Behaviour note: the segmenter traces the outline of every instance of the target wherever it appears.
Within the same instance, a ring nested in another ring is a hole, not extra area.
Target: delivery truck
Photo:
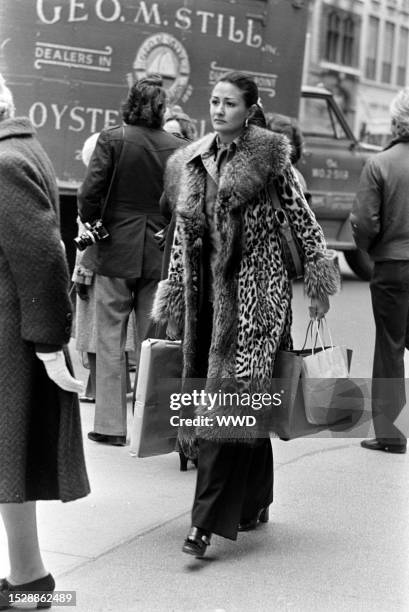
[[[210,88],[222,73],[232,70],[241,70],[253,76],[258,85],[264,110],[299,117],[306,133],[307,149],[300,169],[304,173],[313,196],[312,205],[324,224],[331,246],[347,251],[355,248],[345,221],[351,205],[358,175],[367,152],[360,148],[336,107],[330,92],[306,91],[301,97],[301,89],[308,3],[303,0],[0,0],[0,69],[14,93],[18,113],[29,116],[54,164],[61,196],[62,232],[71,266],[75,255],[72,240],[76,233],[76,191],[86,172],[80,155],[84,142],[91,134],[121,122],[120,105],[133,81],[153,72],[162,74],[170,104],[179,104],[196,122],[198,133],[203,134],[210,129],[208,106]],[[328,112],[333,131],[322,134],[318,112]],[[327,106],[315,107],[311,100],[323,95]],[[315,113],[314,133],[309,134],[310,112]]]

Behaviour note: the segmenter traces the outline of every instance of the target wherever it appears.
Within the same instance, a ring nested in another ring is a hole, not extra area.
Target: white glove
[[[36,353],[37,356],[44,364],[48,377],[58,385],[63,390],[76,393],[84,393],[84,384],[83,382],[72,377],[66,365],[65,359],[62,349],[61,351],[49,353]]]

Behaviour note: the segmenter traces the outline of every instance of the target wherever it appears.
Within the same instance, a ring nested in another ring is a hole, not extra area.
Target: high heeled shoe
[[[208,546],[210,545],[211,533],[196,527],[192,527],[189,532],[182,549],[183,552],[194,556],[197,558],[202,558],[204,555]]]
[[[8,582],[5,578],[0,580],[0,610],[7,610],[15,607],[19,607],[19,603],[26,609],[47,609],[52,607],[52,596],[55,589],[55,582],[51,573],[43,577],[30,582],[14,585]],[[34,598],[34,601],[23,601],[24,594],[28,600],[28,595],[31,595],[30,600]],[[38,595],[38,601],[35,601],[35,595]],[[27,607],[27,603],[32,603],[31,607]],[[39,601],[44,598],[46,601]],[[17,599],[17,593],[19,597]]]
[[[185,455],[182,451],[179,451],[180,467],[180,471],[187,471],[188,461],[191,460],[196,468],[198,467],[198,460],[197,458],[193,459],[191,459]]]
[[[267,523],[269,520],[269,506],[260,509],[256,516],[251,519],[241,521],[238,526],[238,531],[242,532],[245,531],[255,530],[259,522],[263,523]]]

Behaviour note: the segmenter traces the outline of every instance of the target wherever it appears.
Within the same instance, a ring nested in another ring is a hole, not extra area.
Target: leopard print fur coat
[[[326,296],[335,293],[339,286],[339,271],[323,256],[326,246],[322,230],[306,202],[289,158],[289,143],[283,136],[252,126],[243,132],[238,142],[236,153],[221,171],[214,209],[214,223],[219,236],[214,275],[213,324],[207,376],[209,380],[231,379],[266,380],[272,377],[275,356],[278,348],[291,348],[291,285],[282,258],[279,238],[267,185],[274,180],[276,188],[305,256],[305,289],[308,296]],[[205,223],[204,207],[206,186],[206,172],[200,153],[208,151],[215,134],[205,137],[176,152],[168,162],[164,191],[176,213],[176,227],[167,279],[160,282],[155,298],[152,313],[154,320],[163,323],[171,319],[183,335],[184,378],[197,377],[194,364],[198,362],[195,354],[198,324],[199,292],[198,284]],[[220,427],[206,427],[196,433],[211,440],[229,437]],[[230,412],[225,406],[214,406],[212,417]],[[206,414],[206,406],[201,406],[195,414]]]

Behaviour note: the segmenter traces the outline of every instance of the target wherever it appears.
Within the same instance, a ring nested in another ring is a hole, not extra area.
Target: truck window
[[[304,135],[334,139],[349,139],[338,118],[328,102],[327,98],[309,97],[302,97],[300,103],[300,116],[299,121],[301,129]]]

